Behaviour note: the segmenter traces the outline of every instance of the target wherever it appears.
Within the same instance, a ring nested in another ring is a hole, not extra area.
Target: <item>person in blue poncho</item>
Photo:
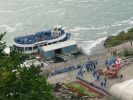
[[[105,66],[107,67],[109,65],[108,60],[107,58],[105,61]]]

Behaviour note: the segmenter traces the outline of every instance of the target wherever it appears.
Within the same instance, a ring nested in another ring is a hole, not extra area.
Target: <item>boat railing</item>
[[[17,37],[13,40],[17,43],[20,44],[32,44],[36,42],[47,40],[51,40],[59,37],[52,37],[51,35],[51,31],[47,31],[45,32],[40,32],[36,33],[33,35],[25,36]],[[66,31],[62,31],[60,35],[58,36],[62,36],[65,32]]]

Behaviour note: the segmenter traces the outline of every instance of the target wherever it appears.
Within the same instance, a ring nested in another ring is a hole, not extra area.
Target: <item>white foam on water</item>
[[[130,17],[129,19],[118,22],[121,24],[123,23],[124,24],[133,25],[133,18],[132,20],[133,17]]]
[[[127,24],[129,25],[133,25],[133,20],[127,20]]]
[[[7,13],[13,13],[18,12],[27,11],[31,9],[29,8],[22,8],[24,9],[16,10],[12,10],[0,11],[0,14]]]
[[[46,12],[49,13],[60,12],[62,10],[51,10],[49,11]]]
[[[39,5],[34,6],[34,9],[37,9],[45,5],[41,4]]]
[[[71,29],[69,30],[72,32],[76,32],[82,30],[98,30],[109,29],[111,27],[107,26],[104,25],[104,26],[99,27],[95,26],[87,27],[78,27],[78,26]]]
[[[73,0],[61,0],[57,3],[62,4],[63,3],[75,1]]]
[[[20,23],[16,23],[16,25],[15,26],[11,26],[4,24],[0,26],[0,30],[1,28],[5,28],[7,32],[12,32],[16,30],[18,28],[22,26],[22,24]]]
[[[105,25],[100,27],[95,27],[96,30],[108,29],[109,29],[109,28],[108,24],[106,27]]]
[[[105,40],[107,37],[102,37],[104,38],[100,38],[96,40],[88,41],[82,41],[81,46],[84,53],[88,55],[91,53],[91,49],[93,48],[98,44]]]
[[[51,2],[47,4],[51,5],[54,5],[56,3]]]
[[[0,13],[11,13],[15,11],[10,10],[6,10],[8,11],[0,11]]]
[[[129,17],[131,18],[125,20],[119,21],[112,25],[110,26],[112,27],[125,25],[133,25],[133,17]]]
[[[127,27],[116,32],[114,32],[116,33],[112,35],[115,36],[122,31],[127,32],[128,32],[129,29],[133,27],[131,26],[129,27]]]
[[[80,33],[74,33],[75,37],[79,37]]]
[[[128,20],[124,20],[120,22],[124,23],[128,23],[130,21]]]
[[[91,1],[88,0],[81,0],[83,1],[78,1],[78,3],[87,3]],[[93,0],[95,1],[97,0]]]
[[[96,34],[101,35],[107,35],[107,32],[105,30],[104,32],[98,33]]]
[[[94,26],[90,27],[75,27],[69,30],[72,32],[74,32],[82,30],[94,30],[96,28]]]
[[[116,24],[111,25],[111,27],[122,26],[122,24],[120,23]]]
[[[129,21],[129,24],[132,25],[133,25],[133,21]]]
[[[8,32],[12,32],[15,31],[15,28],[7,25],[5,24],[3,25],[1,25],[0,28],[5,28]]]
[[[104,0],[104,2],[108,2],[108,0]]]
[[[64,16],[65,14],[65,12],[62,12],[57,15],[59,16]]]
[[[76,37],[72,38],[77,41],[84,41],[80,38]]]

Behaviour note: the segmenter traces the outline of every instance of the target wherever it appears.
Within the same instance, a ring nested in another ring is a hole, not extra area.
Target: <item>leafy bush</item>
[[[5,34],[0,34],[0,100],[55,100],[55,97],[53,97],[52,92],[53,88],[47,81],[47,77],[45,77],[42,73],[41,66],[37,66],[33,65],[29,67],[23,66],[25,67],[21,67],[21,64],[26,60],[28,56],[24,54],[21,52],[11,49],[10,50],[10,54],[6,54],[4,51],[5,47],[6,47],[6,43],[2,43],[1,41]]]
[[[125,57],[129,56],[133,56],[133,51],[131,50],[125,49],[124,51],[124,55]]]
[[[111,47],[116,46],[125,42],[133,40],[133,28],[130,29],[126,32],[122,31],[116,36],[110,36],[105,40],[104,45],[106,47]]]
[[[98,94],[93,93],[88,91],[88,89],[84,87],[77,83],[73,82],[69,83],[69,85],[75,89],[76,89],[85,94],[89,96],[90,97],[94,98],[98,97]]]

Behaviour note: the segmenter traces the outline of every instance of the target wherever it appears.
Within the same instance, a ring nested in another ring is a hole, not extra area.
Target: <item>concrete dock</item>
[[[101,82],[103,81],[103,77],[101,77],[99,81],[94,81],[92,77],[92,73],[91,72],[87,72],[83,75],[84,76],[79,78],[85,79],[84,80],[92,83],[99,87],[100,87],[105,90],[109,92],[111,86],[117,83],[124,82],[122,81],[128,80],[133,78],[133,66],[132,57],[131,59],[127,59],[127,63],[121,62],[123,63],[123,67],[120,69],[120,73],[124,74],[122,79],[118,78],[112,79],[107,79],[107,83],[106,87],[101,87]],[[74,70],[72,71],[60,74],[54,76],[50,76],[48,79],[48,82],[52,84],[52,83],[63,82],[75,81],[76,79],[77,74],[77,70]],[[88,56],[82,56],[82,57],[75,59],[73,59],[67,62],[63,62],[55,65],[53,65],[48,69],[46,70],[50,70],[49,71],[55,68],[63,66],[75,65],[82,64],[84,68],[85,67],[84,64],[88,59]],[[112,57],[112,55],[106,51],[102,52],[101,54],[93,55],[91,59],[93,60],[97,60],[98,62],[98,68],[104,68],[105,66],[105,59],[108,58]],[[126,46],[130,47],[129,43],[127,43],[122,45],[115,48],[118,50],[123,48],[123,47],[125,48]],[[132,46],[131,48],[133,48]]]

